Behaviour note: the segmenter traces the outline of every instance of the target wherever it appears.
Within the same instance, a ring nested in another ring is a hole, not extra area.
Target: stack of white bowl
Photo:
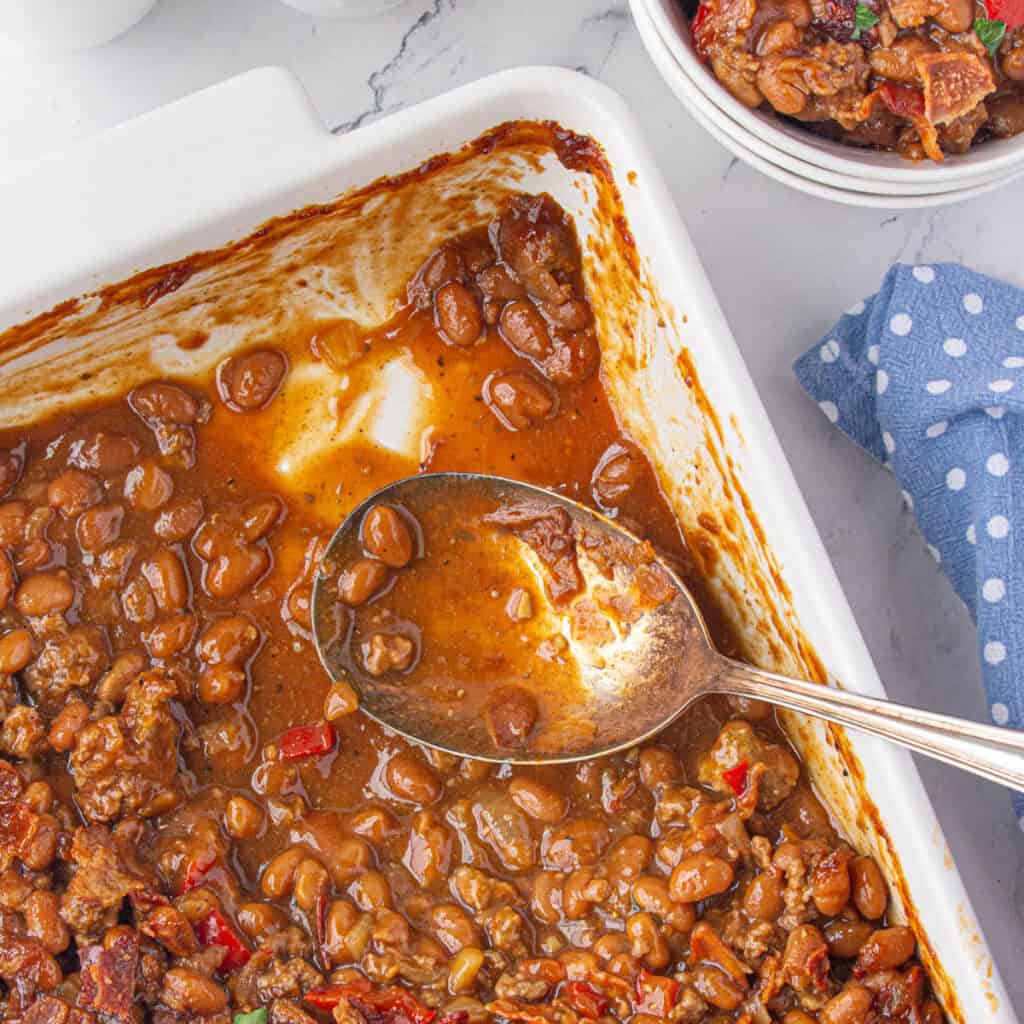
[[[942,205],[983,194],[1024,175],[1024,134],[1008,140],[989,140],[974,147],[968,154],[948,156],[944,162],[908,161],[897,154],[857,148],[825,139],[766,110],[750,110],[731,95],[695,53],[686,17],[679,0],[631,0],[632,12],[649,55],[676,96],[703,127],[738,158],[776,180],[810,194],[846,204],[879,208],[910,208]]]

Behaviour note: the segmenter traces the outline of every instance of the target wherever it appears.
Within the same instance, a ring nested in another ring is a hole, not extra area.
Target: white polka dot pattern
[[[914,516],[927,549],[975,618],[989,713],[994,723],[1024,730],[1024,619],[1024,563],[1014,533],[1017,518],[1024,518],[1024,475],[1014,461],[1024,454],[1024,292],[955,264],[894,265],[875,296],[857,305],[795,363],[796,376],[826,416],[896,476],[904,508]],[[1015,804],[1017,818],[1024,823],[1024,795],[1020,793]],[[922,603],[933,596],[923,591]]]

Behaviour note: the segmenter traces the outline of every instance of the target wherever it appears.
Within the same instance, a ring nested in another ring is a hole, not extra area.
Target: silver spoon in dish
[[[351,512],[331,538],[313,584],[312,615],[317,651],[331,679],[351,682],[367,715],[401,734],[453,754],[491,761],[533,764],[574,762],[628,748],[658,733],[702,696],[716,693],[752,698],[873,734],[1012,788],[1024,791],[1024,733],[921,710],[764,671],[719,654],[690,590],[652,548],[603,515],[557,493],[509,479],[473,473],[434,473],[405,478],[377,491]],[[385,509],[406,550],[382,566],[367,526],[373,509]],[[373,576],[353,600],[352,572]]]

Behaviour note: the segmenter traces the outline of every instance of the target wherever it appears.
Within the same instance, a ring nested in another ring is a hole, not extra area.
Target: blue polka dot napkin
[[[894,472],[932,553],[975,619],[991,718],[996,724],[1024,728],[1024,679],[1021,668],[1024,645],[1024,559],[1013,541],[1017,516],[1024,516],[1024,291],[954,264],[893,266],[877,294],[849,309],[829,333],[793,365],[798,379],[828,419]],[[1024,828],[1024,795],[1016,794],[1016,810]]]

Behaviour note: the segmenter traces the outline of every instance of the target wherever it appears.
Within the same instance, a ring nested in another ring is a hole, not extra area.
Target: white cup
[[[281,0],[287,5],[310,15],[339,18],[355,18],[376,15],[404,1],[402,0]]]
[[[145,16],[155,6],[156,0],[0,0],[0,37],[22,49],[40,53],[68,52],[99,45],[125,32]]]

